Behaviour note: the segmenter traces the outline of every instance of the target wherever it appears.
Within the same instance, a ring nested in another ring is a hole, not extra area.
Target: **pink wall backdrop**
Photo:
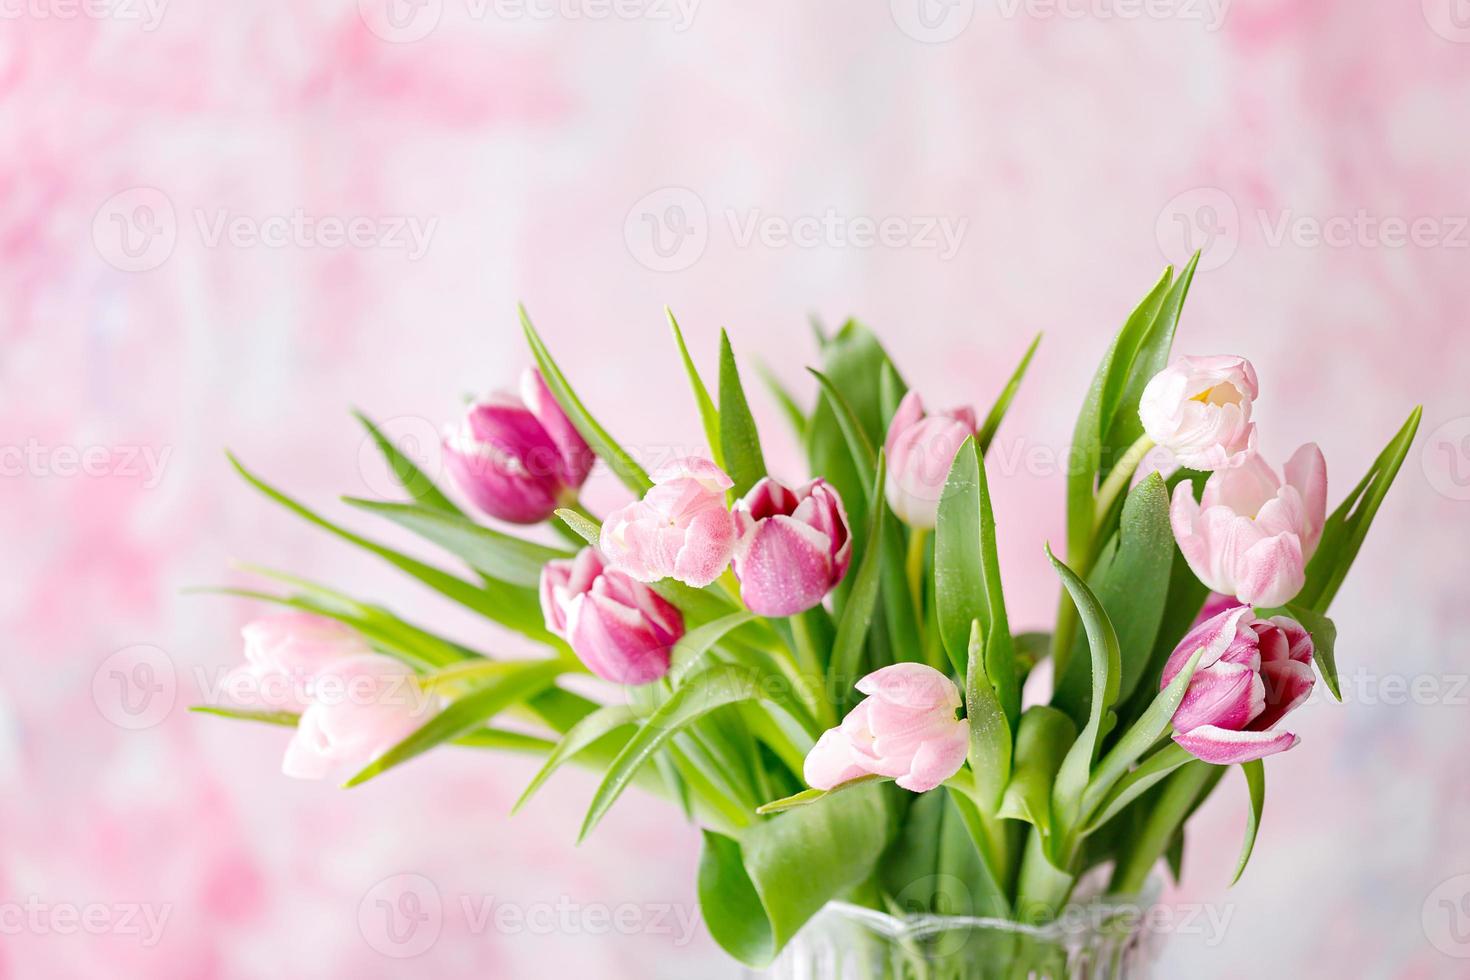
[[[527,359],[513,314],[522,299],[587,401],[621,440],[649,453],[698,444],[698,429],[660,309],[672,305],[706,367],[724,325],[749,365],[759,359],[810,399],[808,316],[865,318],[933,403],[988,403],[1037,329],[1047,338],[991,459],[1013,618],[1042,626],[1056,598],[1041,544],[1063,537],[1062,478],[1047,461],[1064,448],[1084,384],[1120,320],[1166,262],[1206,248],[1181,332],[1182,349],[1246,353],[1262,373],[1263,450],[1278,460],[1308,438],[1323,445],[1337,500],[1417,402],[1426,425],[1335,608],[1348,704],[1317,699],[1300,713],[1301,747],[1273,762],[1264,828],[1247,878],[1226,890],[1245,819],[1244,786],[1228,779],[1191,834],[1180,901],[1207,903],[1227,924],[1170,938],[1163,976],[1460,977],[1470,970],[1470,773],[1465,762],[1470,570],[1470,229],[1470,15],[1458,0],[1344,4],[1318,0],[908,0],[863,3],[705,0],[462,0],[215,3],[204,0],[16,0],[0,6],[0,538],[6,558],[0,608],[0,977],[672,977],[736,975],[691,917],[698,834],[659,803],[629,798],[580,850],[571,845],[593,781],[568,772],[513,821],[507,811],[535,768],[525,759],[443,750],[352,792],[280,776],[283,732],[192,715],[185,709],[239,653],[238,627],[260,607],[181,589],[248,580],[230,562],[262,562],[342,586],[489,651],[514,646],[357,552],[289,517],[232,477],[224,446],[327,513],[416,548],[337,502],[339,494],[391,494],[391,484],[347,411],[359,405],[435,467],[434,432],[466,395],[510,382]],[[408,959],[379,902],[410,913],[415,899],[436,926]],[[773,403],[755,398],[775,468],[801,476]],[[495,924],[501,904],[532,912],[519,929]],[[597,475],[593,505],[622,499],[610,477]]]

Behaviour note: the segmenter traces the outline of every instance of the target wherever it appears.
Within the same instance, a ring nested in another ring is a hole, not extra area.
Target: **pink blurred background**
[[[1162,976],[1458,977],[1470,970],[1470,776],[1465,763],[1470,491],[1470,229],[1470,11],[1461,0],[1346,5],[1318,0],[901,0],[868,4],[644,0],[261,2],[27,0],[5,5],[0,32],[1,529],[9,564],[0,597],[0,977],[736,977],[691,916],[698,833],[661,804],[629,797],[580,850],[571,844],[594,782],[568,771],[513,821],[506,813],[535,768],[530,760],[445,749],[351,793],[279,775],[283,732],[189,714],[206,680],[239,657],[238,627],[261,607],[180,590],[247,579],[228,563],[258,561],[342,586],[489,651],[515,645],[254,494],[229,472],[223,447],[321,509],[398,544],[406,539],[337,503],[338,494],[394,495],[347,408],[359,405],[434,468],[433,434],[466,394],[509,383],[527,359],[513,314],[522,299],[584,398],[622,441],[647,452],[698,444],[699,432],[660,307],[673,306],[706,370],[728,325],[752,383],[758,359],[810,399],[808,316],[865,318],[933,404],[988,403],[1037,329],[1047,338],[991,458],[1012,619],[1042,627],[1056,598],[1041,543],[1063,537],[1062,480],[1043,460],[1064,449],[1082,390],[1115,327],[1165,264],[1205,247],[1178,346],[1248,354],[1261,370],[1262,450],[1277,460],[1308,438],[1323,445],[1338,500],[1417,402],[1425,426],[1334,610],[1348,704],[1315,700],[1300,714],[1301,747],[1272,762],[1265,822],[1248,876],[1226,890],[1244,824],[1244,787],[1231,776],[1191,832],[1180,901],[1210,903],[1226,929],[1171,937]],[[409,959],[373,915],[406,889],[440,903],[439,930]],[[121,712],[106,669],[115,655],[162,666],[143,715]],[[773,403],[752,395],[776,472],[802,475]],[[573,907],[571,928],[495,928],[484,911]],[[592,504],[623,499],[600,471]]]

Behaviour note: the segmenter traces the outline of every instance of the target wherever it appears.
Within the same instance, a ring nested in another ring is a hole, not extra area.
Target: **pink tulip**
[[[515,523],[530,524],[546,520],[556,509],[574,501],[595,460],[590,449],[551,395],[538,371],[528,368],[522,376],[519,395],[501,391],[471,405],[458,427],[445,434],[444,445],[446,464],[460,486],[475,504],[492,517]]]
[[[423,690],[411,668],[392,658],[374,653],[334,660],[314,676],[309,701],[284,757],[282,772],[289,777],[307,779],[337,778],[360,770],[428,721],[442,706],[442,699]]]
[[[583,663],[597,676],[619,684],[644,684],[663,676],[669,670],[671,647],[685,633],[681,613],[646,586],[621,572],[607,567],[595,548],[584,548],[574,559],[548,562],[543,568],[540,586],[541,601],[547,629],[567,640]]]
[[[856,686],[866,696],[846,717],[839,726],[825,731],[805,759],[804,774],[809,786],[826,790],[868,774],[894,777],[900,787],[919,793],[933,789],[955,774],[965,761],[969,741],[968,722],[955,716],[963,701],[958,688],[945,674],[923,664],[906,662],[889,665],[864,677]]]
[[[1215,470],[1239,464],[1255,442],[1255,425],[1250,421],[1252,404],[1259,391],[1254,367],[1244,358],[1228,355],[1180,357],[1150,380],[1140,397],[1139,414],[1145,432],[1155,443],[1172,451],[1181,466],[1199,470]]]
[[[641,500],[612,513],[603,524],[599,546],[609,565],[644,583],[670,577],[694,587],[703,587],[718,578],[729,564],[736,541],[735,523],[724,503],[724,491],[734,484],[727,474],[707,459],[688,457],[667,464],[651,474],[654,485]]]
[[[341,658],[373,654],[372,650],[357,632],[344,624],[323,616],[294,611],[255,619],[243,628],[245,664],[232,671],[225,679],[222,689],[235,704],[275,710],[302,711],[308,706],[311,683],[318,672],[332,662]]]
[[[941,414],[926,416],[918,393],[910,390],[901,401],[891,421],[885,443],[887,464],[886,495],[891,509],[904,522],[915,528],[932,529],[936,525],[939,502],[956,453],[965,440],[977,432],[977,424],[973,409],[964,406]]]
[[[1161,689],[1169,684],[1198,649],[1205,650],[1173,720],[1175,742],[1209,764],[1225,765],[1249,761],[1292,748],[1299,740],[1293,733],[1272,731],[1284,716],[1307,699],[1315,682],[1311,661],[1314,650],[1311,636],[1300,624],[1284,616],[1258,619],[1247,606],[1225,610],[1192,630],[1176,648],[1163,670]]]
[[[1305,585],[1305,567],[1320,539],[1326,516],[1326,467],[1321,453],[1315,443],[1302,446],[1286,464],[1284,484],[1258,454],[1249,452],[1237,467],[1217,471],[1207,480],[1200,502],[1194,500],[1190,483],[1182,482],[1175,489],[1171,507],[1171,522],[1176,540],[1191,569],[1206,586],[1249,605],[1276,606],[1290,601]]]
[[[758,482],[732,511],[739,540],[733,556],[733,570],[741,585],[741,598],[750,610],[764,616],[789,616],[814,607],[843,579],[851,558],[850,532],[845,511],[837,491],[819,478],[794,491],[768,477]]]

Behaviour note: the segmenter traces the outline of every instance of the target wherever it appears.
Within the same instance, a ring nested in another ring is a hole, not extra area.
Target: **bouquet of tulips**
[[[585,838],[630,785],[667,797],[704,830],[698,895],[711,936],[742,963],[765,966],[826,903],[840,900],[891,913],[944,912],[1043,924],[1062,912],[1083,874],[1104,878],[1106,894],[1135,894],[1162,858],[1178,872],[1185,822],[1231,766],[1242,769],[1252,805],[1238,867],[1244,870],[1262,814],[1265,757],[1294,747],[1287,717],[1320,679],[1338,695],[1330,606],[1407,451],[1420,419],[1416,409],[1359,483],[1329,515],[1326,463],[1316,445],[1304,445],[1278,470],[1256,452],[1257,374],[1242,356],[1170,356],[1194,264],[1165,272],[1117,332],[1082,402],[1066,468],[1067,540],[1053,555],[1061,600],[1050,632],[1013,632],[1008,618],[985,457],[1038,345],[1034,342],[982,421],[970,407],[929,413],[868,329],[853,321],[819,340],[818,398],[809,410],[772,379],[770,387],[810,463],[806,483],[769,474],[730,340],[722,333],[715,389],[704,382],[671,314],[673,337],[708,444],[708,454],[664,460],[649,472],[592,416],[523,312],[520,319],[534,359],[518,390],[475,402],[443,438],[444,461],[462,499],[497,522],[483,524],[364,418],[407,498],[346,502],[417,533],[457,560],[451,571],[336,525],[236,464],[247,481],[299,516],[392,564],[423,585],[546,648],[539,659],[499,659],[336,590],[271,571],[282,592],[243,592],[290,608],[245,628],[246,659],[209,712],[294,727],[283,768],[288,776],[367,782],[444,743],[544,757],[520,804],[568,762],[601,774],[581,831]],[[599,518],[582,507],[577,492],[599,460],[628,487],[628,504]],[[1045,665],[1052,679],[1036,699],[1027,676]],[[504,527],[550,525],[529,536]],[[932,882],[962,881],[959,895]]]

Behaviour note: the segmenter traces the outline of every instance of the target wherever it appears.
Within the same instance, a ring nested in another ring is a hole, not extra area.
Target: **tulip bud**
[[[729,564],[736,539],[735,523],[724,503],[724,491],[734,484],[727,474],[707,458],[689,457],[668,463],[651,474],[654,485],[641,500],[612,513],[603,524],[599,545],[610,566],[642,582],[653,582],[669,576],[693,587],[704,587],[718,578]]]
[[[547,630],[567,640],[578,657],[597,676],[619,684],[644,684],[663,676],[669,670],[672,645],[685,633],[681,613],[643,584],[621,572],[607,567],[596,549],[584,548],[574,559],[548,562],[543,568],[540,586],[541,602]]]
[[[1238,464],[1255,443],[1255,426],[1250,420],[1252,403],[1258,394],[1257,378],[1251,362],[1235,355],[1181,356],[1147,383],[1139,401],[1139,416],[1146,434],[1157,444],[1172,451],[1181,466],[1199,470],[1216,470]]]
[[[890,424],[885,443],[887,463],[886,494],[890,507],[901,520],[914,528],[931,529],[936,526],[939,502],[955,456],[965,440],[977,432],[975,412],[967,406],[939,414],[926,416],[919,395],[911,390],[901,401]]]
[[[411,668],[394,659],[377,653],[334,660],[316,674],[312,682],[308,703],[285,755],[281,771],[289,777],[307,779],[338,778],[359,771],[424,724],[442,707],[442,699],[423,690]]]
[[[357,632],[344,624],[326,617],[303,612],[289,612],[253,620],[243,628],[245,664],[230,672],[221,689],[235,703],[252,707],[300,712],[308,708],[311,683],[318,672],[334,661],[348,657],[370,655],[374,652]]]
[[[479,508],[494,518],[521,524],[534,524],[549,518],[556,509],[574,501],[596,458],[553,398],[537,370],[528,368],[521,378],[520,394],[500,392],[470,406],[458,427],[445,434],[444,445],[446,464],[461,488]]]
[[[794,492],[768,476],[757,483],[732,511],[739,539],[733,557],[733,570],[741,585],[740,596],[750,610],[764,616],[788,616],[815,607],[843,579],[851,558],[851,543],[847,518],[839,494],[823,480],[817,478]]]
[[[1256,452],[1247,453],[1239,466],[1214,472],[1206,483],[1199,503],[1194,500],[1191,484],[1182,481],[1175,489],[1171,505],[1171,525],[1181,551],[1196,576],[1213,591],[1230,595],[1247,605],[1278,606],[1292,600],[1305,584],[1305,567],[1320,539],[1326,516],[1326,472],[1323,457],[1315,443],[1302,446],[1287,463],[1285,484]]]
[[[826,790],[868,774],[894,777],[899,787],[920,793],[933,789],[958,772],[967,755],[969,739],[968,723],[955,715],[963,702],[958,688],[948,677],[927,665],[906,662],[889,665],[864,677],[856,686],[866,696],[837,727],[825,731],[805,759],[804,776],[810,787]]]
[[[1220,613],[1190,631],[1168,659],[1161,680],[1161,689],[1170,683],[1198,650],[1205,650],[1173,720],[1175,742],[1197,757],[1212,764],[1223,765],[1246,762],[1292,748],[1299,739],[1292,733],[1271,731],[1284,716],[1307,699],[1315,682],[1311,662],[1314,649],[1310,635],[1300,624],[1284,616],[1263,619],[1256,617],[1249,607],[1239,606]]]

